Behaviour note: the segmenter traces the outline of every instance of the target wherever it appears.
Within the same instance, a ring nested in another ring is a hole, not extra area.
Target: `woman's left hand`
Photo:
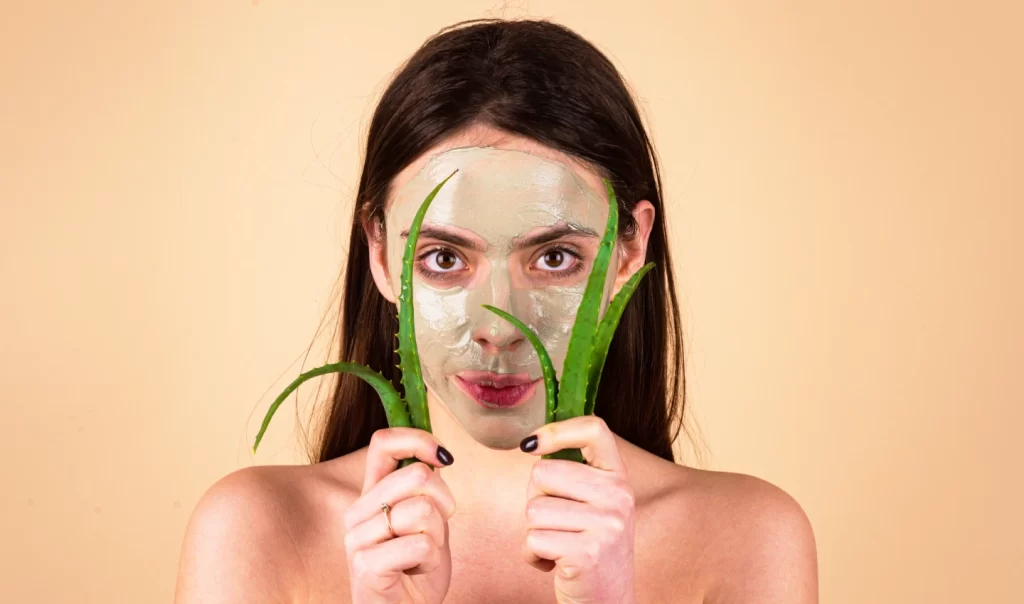
[[[635,602],[634,567],[634,514],[635,498],[613,434],[601,418],[590,415],[548,424],[537,430],[520,445],[523,450],[538,456],[572,448],[580,448],[588,464],[556,459],[541,459],[534,465],[528,489],[526,513],[527,533],[523,556],[530,564],[545,572],[555,570],[555,595],[559,603],[601,603],[630,604]],[[537,438],[536,448],[531,448],[531,439]]]

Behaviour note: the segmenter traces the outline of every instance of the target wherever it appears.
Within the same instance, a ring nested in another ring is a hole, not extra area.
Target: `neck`
[[[492,449],[483,445],[471,437],[445,405],[428,392],[428,405],[431,421],[432,433],[443,446],[451,452],[455,459],[453,466],[442,468],[442,477],[452,491],[457,503],[457,509],[465,513],[485,512],[494,513],[504,507],[515,507],[521,513],[524,505],[531,469],[541,457],[525,453],[517,447],[507,450]]]

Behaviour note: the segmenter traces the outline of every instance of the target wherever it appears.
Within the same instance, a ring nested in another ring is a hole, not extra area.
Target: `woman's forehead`
[[[485,237],[521,232],[533,228],[566,224],[580,228],[602,230],[608,212],[606,196],[596,192],[589,181],[596,180],[593,175],[569,163],[519,150],[484,147],[464,147],[446,150],[431,157],[413,177],[396,191],[387,216],[388,230],[407,228],[425,198],[436,185],[457,170],[456,174],[442,187],[428,209],[424,222],[440,226],[451,225],[473,230]]]

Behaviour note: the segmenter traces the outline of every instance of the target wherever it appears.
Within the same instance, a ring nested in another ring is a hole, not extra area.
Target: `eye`
[[[421,257],[422,262],[428,272],[442,273],[455,271],[463,267],[464,263],[455,253],[450,250],[441,248],[429,251]]]
[[[566,248],[551,248],[543,253],[537,261],[536,265],[541,271],[556,273],[563,273],[572,272],[573,269],[580,265],[580,256],[575,252]]]

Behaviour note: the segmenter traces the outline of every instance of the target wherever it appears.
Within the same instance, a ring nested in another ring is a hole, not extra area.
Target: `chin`
[[[493,450],[507,450],[518,449],[521,441],[528,433],[521,436],[508,434],[498,435],[473,436],[481,445]]]
[[[518,449],[522,439],[544,424],[546,399],[543,389],[538,389],[530,400],[524,401],[517,409],[495,415],[492,410],[483,410],[477,402],[467,396],[458,387],[452,387],[453,405],[446,405],[462,428],[478,443],[492,450],[507,450]]]
[[[536,428],[525,424],[520,420],[514,420],[510,418],[475,418],[465,425],[469,434],[475,441],[492,450],[507,450],[518,449],[520,442]]]

